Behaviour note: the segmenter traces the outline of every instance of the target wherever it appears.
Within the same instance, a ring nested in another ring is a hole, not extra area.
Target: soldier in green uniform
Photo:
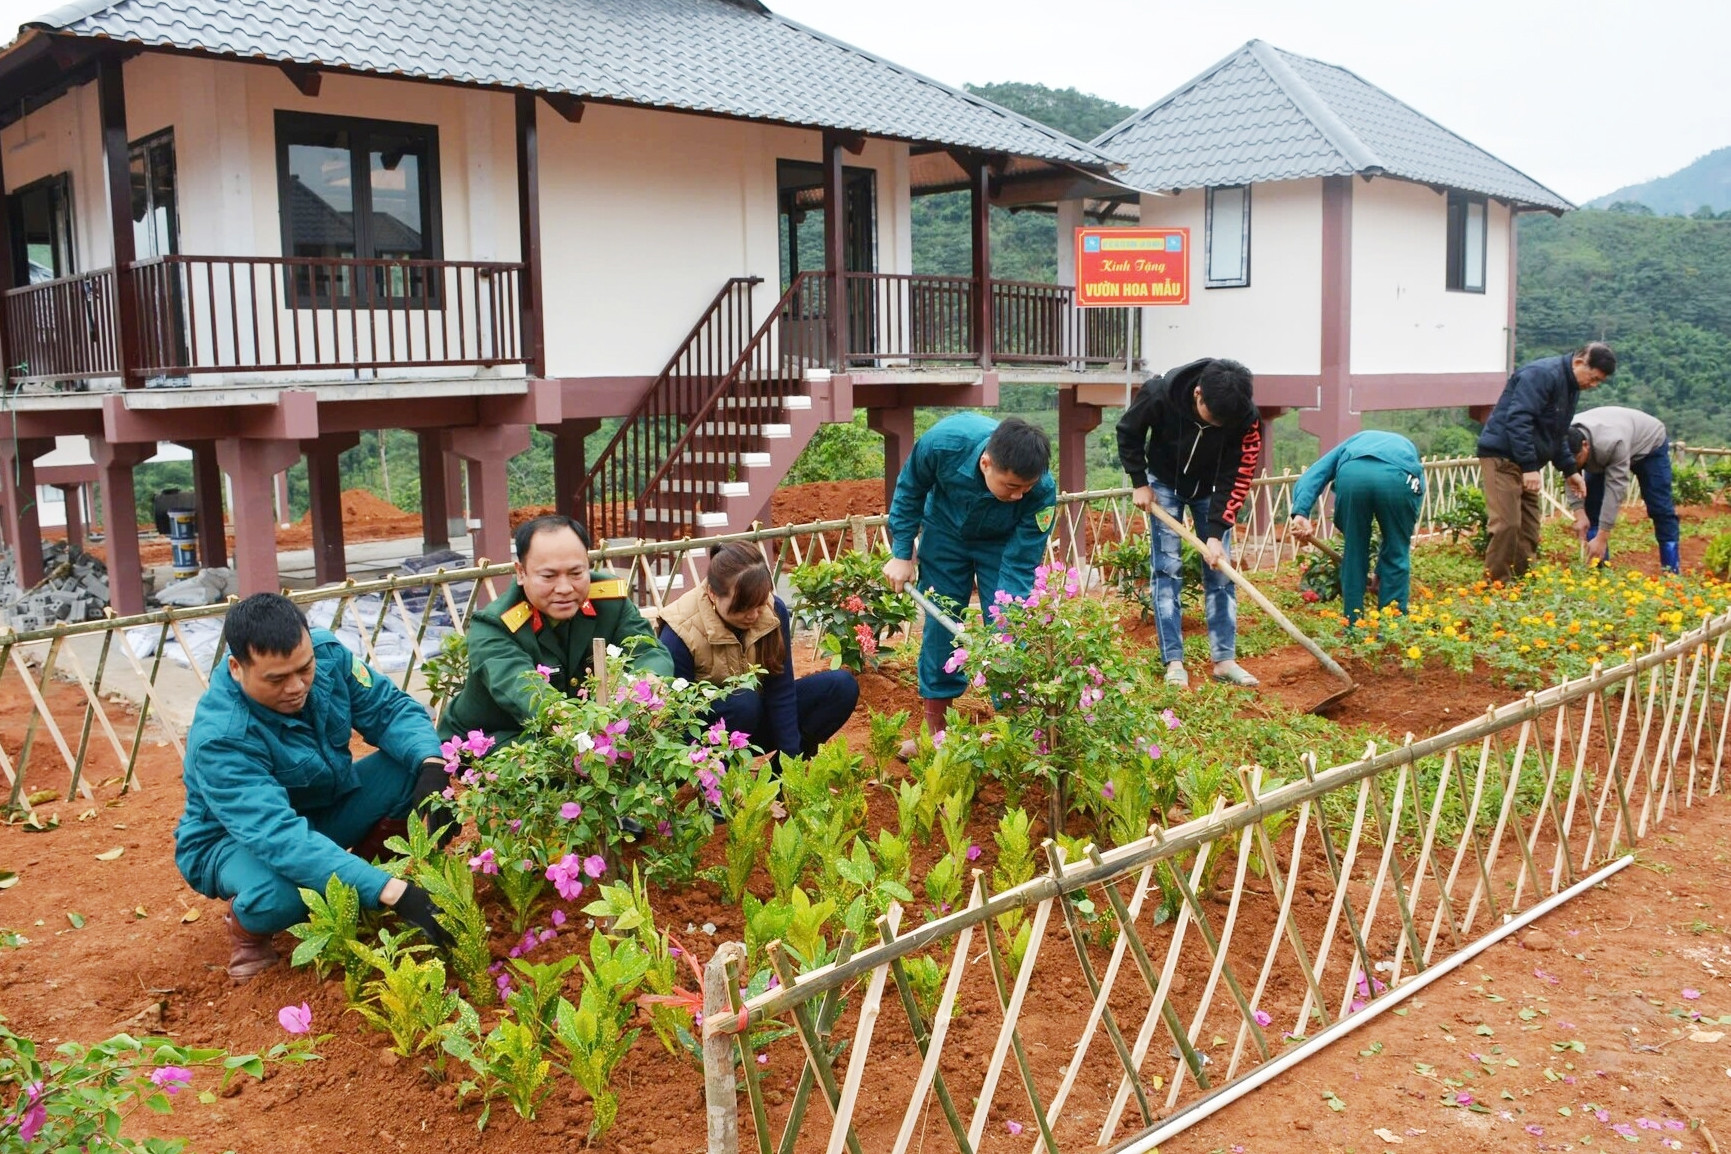
[[[479,729],[503,744],[516,738],[531,713],[531,693],[524,675],[538,671],[568,695],[575,695],[590,671],[594,639],[626,648],[633,669],[672,679],[674,672],[670,655],[627,595],[626,581],[611,573],[589,570],[589,535],[580,522],[564,515],[546,515],[526,522],[515,532],[515,579],[506,592],[474,615],[467,632],[469,671],[466,683],[442,715],[438,729],[441,739]]]

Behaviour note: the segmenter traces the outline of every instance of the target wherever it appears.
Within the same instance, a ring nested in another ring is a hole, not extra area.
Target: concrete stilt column
[[[466,478],[463,460],[448,449],[449,435],[443,433],[441,443],[447,447],[443,457],[443,466],[446,479],[447,507],[447,532],[449,536],[462,536],[468,532],[469,503],[466,488]]]
[[[1102,410],[1100,406],[1077,402],[1074,389],[1059,388],[1058,393],[1058,490],[1065,493],[1078,492],[1086,490],[1088,469],[1086,450],[1087,435],[1101,424]],[[1061,538],[1067,548],[1072,544],[1070,525],[1061,518],[1059,522]],[[1080,551],[1085,551],[1089,542],[1079,542]]]
[[[417,435],[423,542],[423,552],[428,553],[449,547],[451,539],[449,473],[442,435],[438,430],[420,431]]]
[[[1330,405],[1331,397],[1325,391],[1323,408],[1318,410],[1300,410],[1299,425],[1302,430],[1318,437],[1319,441],[1318,453],[1325,453],[1362,428],[1362,422],[1359,414],[1347,411],[1342,401],[1337,408]]]
[[[52,451],[56,442],[51,438],[32,438],[17,440],[0,437],[0,502],[0,530],[13,550],[20,586],[27,589],[42,581],[44,573],[34,460]]]
[[[136,465],[153,456],[157,448],[155,442],[112,444],[97,437],[88,437],[89,450],[99,472],[106,533],[106,547],[111,607],[122,616],[144,613],[143,573],[140,557],[133,471]]]
[[[598,418],[567,420],[555,425],[541,427],[553,436],[554,449],[555,511],[582,520],[586,520],[586,509],[578,505],[577,494],[586,481],[587,470],[585,446],[586,438],[601,426]]]
[[[493,425],[455,429],[450,432],[451,451],[467,463],[471,511],[479,524],[472,534],[473,557],[477,561],[501,562],[511,559],[509,512],[506,465],[510,458],[526,450],[531,442],[528,425]]]
[[[320,586],[340,582],[346,578],[346,563],[339,461],[341,453],[358,444],[359,433],[325,433],[315,440],[302,441],[301,446],[307,462],[315,579]]]
[[[83,486],[80,482],[69,484],[59,484],[54,487],[61,493],[63,502],[66,536],[69,548],[76,550],[83,548],[84,531],[82,503],[83,497]]]
[[[235,566],[241,595],[281,591],[276,548],[275,478],[299,460],[302,450],[300,441],[226,438],[216,441],[218,463],[231,482],[235,532]]]
[[[915,408],[911,405],[892,408],[867,408],[867,426],[883,436],[885,463],[884,486],[886,511],[892,500],[896,482],[902,468],[911,453],[915,437]]]
[[[222,477],[214,441],[197,441],[188,446],[192,452],[199,554],[202,565],[208,568],[226,567],[228,562]]]

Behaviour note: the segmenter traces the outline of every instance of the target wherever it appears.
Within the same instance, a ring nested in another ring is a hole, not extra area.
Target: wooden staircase
[[[771,494],[822,423],[852,418],[852,396],[846,378],[833,378],[828,367],[825,322],[829,280],[822,274],[799,274],[762,325],[752,330],[751,292],[761,278],[734,278],[724,286],[676,353],[590,469],[579,502],[595,537],[667,540],[742,531],[766,513]]]

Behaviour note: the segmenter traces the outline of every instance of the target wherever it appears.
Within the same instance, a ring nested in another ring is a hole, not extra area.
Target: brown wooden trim
[[[531,377],[543,377],[546,373],[542,279],[542,254],[539,183],[537,109],[536,97],[531,93],[520,92],[515,96],[517,180],[520,250],[524,269],[519,290],[519,311],[522,345],[527,371]]]
[[[844,152],[848,146],[843,134],[826,131],[823,138],[823,155],[825,198],[824,234],[828,288],[826,315],[828,344],[832,354],[832,366],[839,369],[847,365],[847,304],[844,279],[846,258],[845,231],[846,200]]]
[[[109,204],[113,259],[117,341],[122,382],[127,389],[139,386],[131,371],[141,363],[141,344],[135,279],[121,271],[131,267],[136,257],[131,209],[130,142],[127,132],[123,61],[119,56],[107,56],[100,63],[98,73],[98,100]]]
[[[973,344],[979,355],[978,363],[982,369],[990,369],[993,363],[994,321],[990,249],[990,223],[992,172],[988,161],[979,157],[970,158],[970,190],[972,269],[974,299]]]
[[[1273,374],[1255,373],[1254,398],[1257,406],[1315,410],[1321,406],[1323,377],[1319,374]]]
[[[1350,402],[1352,411],[1433,408],[1476,405],[1495,402],[1506,382],[1506,373],[1494,372],[1356,374],[1350,377]]]

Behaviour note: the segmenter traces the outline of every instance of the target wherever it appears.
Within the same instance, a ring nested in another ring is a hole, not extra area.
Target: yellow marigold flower
[[[1414,645],[1406,649],[1406,654],[1409,659],[1416,660],[1422,658],[1422,651],[1418,646]]]

